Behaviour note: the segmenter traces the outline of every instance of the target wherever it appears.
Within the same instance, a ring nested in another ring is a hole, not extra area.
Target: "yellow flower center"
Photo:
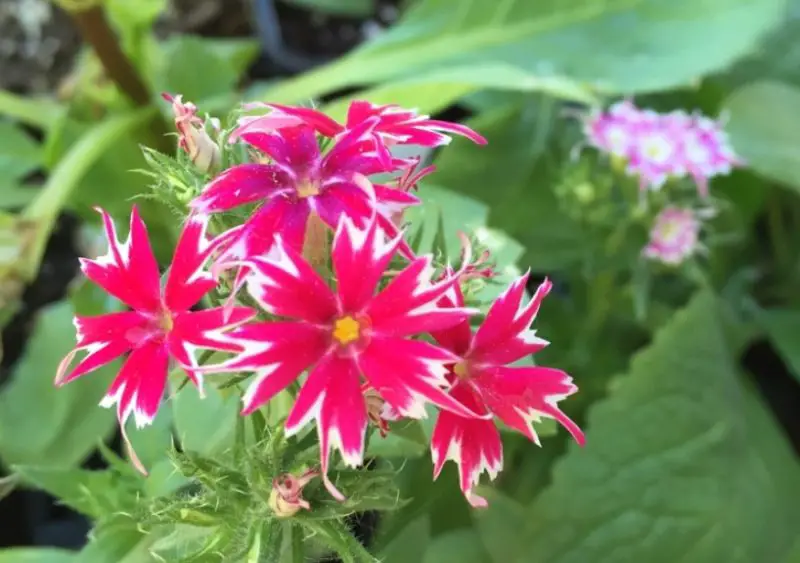
[[[174,321],[171,314],[167,311],[163,311],[158,321],[158,325],[165,333],[169,333],[173,329],[174,325]]]
[[[466,362],[457,362],[453,367],[453,372],[458,378],[462,380],[468,378],[468,368]]]
[[[299,197],[302,198],[306,198],[310,196],[314,196],[319,194],[320,192],[318,184],[316,182],[309,180],[302,180],[297,186],[296,190]]]
[[[333,328],[333,337],[340,345],[347,345],[359,339],[361,327],[360,323],[351,316],[345,316],[335,321]]]

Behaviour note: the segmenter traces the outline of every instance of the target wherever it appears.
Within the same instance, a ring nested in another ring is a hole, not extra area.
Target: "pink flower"
[[[513,282],[490,308],[482,325],[473,333],[467,320],[445,330],[432,333],[439,344],[459,356],[459,361],[451,366],[452,397],[476,413],[495,416],[539,445],[539,439],[532,423],[543,416],[555,419],[565,427],[579,444],[585,443],[581,429],[558,408],[556,403],[578,391],[570,377],[560,370],[536,366],[514,367],[507,365],[540,350],[548,344],[529,329],[543,299],[552,287],[549,281],[542,283],[529,303],[523,304],[528,273]],[[438,477],[447,459],[458,463],[461,489],[470,504],[477,507],[486,506],[486,501],[472,490],[485,470],[493,480],[501,470],[503,463],[502,443],[494,420],[483,418],[464,418],[457,413],[440,411],[433,431],[431,448],[434,465],[434,478]],[[463,296],[455,285],[445,298],[446,304],[456,307],[463,306]]]
[[[415,110],[405,109],[396,105],[376,105],[364,100],[356,100],[351,103],[347,113],[346,124],[343,126],[320,112],[309,108],[287,106],[278,104],[259,104],[260,107],[273,108],[273,113],[267,116],[272,119],[292,117],[312,127],[320,134],[327,137],[335,137],[345,132],[359,127],[367,122],[376,121],[371,131],[375,143],[375,147],[387,168],[398,161],[392,157],[388,150],[391,146],[412,144],[427,147],[435,147],[450,144],[452,134],[463,136],[480,145],[486,144],[486,139],[470,128],[461,124],[431,119],[426,115],[418,115]]]
[[[462,307],[440,307],[436,302],[457,283],[455,276],[434,282],[431,255],[414,259],[380,291],[375,291],[398,247],[399,237],[387,241],[374,219],[361,231],[345,216],[336,230],[331,252],[336,284],[335,292],[294,249],[279,238],[268,259],[254,257],[249,260],[251,271],[247,278],[248,291],[266,312],[287,320],[247,324],[232,334],[247,346],[244,353],[212,369],[216,372],[255,371],[256,377],[244,395],[243,414],[249,414],[274,397],[308,369],[308,375],[286,420],[287,435],[298,433],[311,419],[316,419],[320,443],[322,472],[329,491],[338,498],[343,498],[327,477],[331,447],[339,450],[346,465],[355,466],[362,464],[368,416],[364,388],[374,389],[391,408],[404,417],[424,418],[426,401],[467,417],[475,415],[447,393],[446,365],[459,359],[451,353],[427,342],[407,339],[411,335],[447,328],[468,318],[475,311]]]
[[[113,222],[107,213],[100,209],[110,251],[94,260],[81,259],[81,269],[87,277],[133,310],[88,317],[76,316],[74,322],[77,332],[77,345],[60,364],[56,378],[56,385],[66,384],[116,359],[126,353],[130,353],[101,403],[105,407],[117,406],[117,415],[126,441],[125,422],[132,413],[137,427],[149,425],[155,417],[165,391],[170,359],[175,359],[202,394],[202,379],[194,353],[199,348],[235,352],[243,349],[224,331],[253,317],[256,311],[241,307],[233,308],[225,318],[222,308],[194,311],[189,310],[208,292],[216,286],[216,281],[202,268],[220,240],[210,241],[206,239],[207,217],[190,216],[180,236],[163,291],[158,267],[149,242],[145,225],[134,206],[130,220],[130,235],[124,243],[119,242]],[[80,352],[87,352],[84,358],[70,369],[73,359]],[[132,462],[144,471],[132,450]]]
[[[612,105],[607,112],[593,112],[584,122],[584,130],[589,144],[628,163],[626,169],[629,175],[638,177],[642,189],[660,189],[669,178],[679,178],[690,176],[695,182],[702,198],[708,196],[708,180],[715,176],[728,174],[734,166],[741,165],[742,161],[736,156],[720,123],[703,116],[687,114],[683,111],[675,111],[665,114],[637,108],[629,100]]]
[[[320,151],[314,126],[304,123],[298,125],[282,123],[285,116],[281,114],[277,130],[273,113],[261,118],[270,122],[262,128],[257,121],[246,122],[235,135],[270,157],[270,163],[241,164],[230,168],[215,178],[190,205],[197,210],[211,213],[230,210],[243,205],[256,203],[260,205],[239,231],[237,239],[228,250],[226,259],[263,255],[272,245],[278,233],[286,245],[297,250],[303,249],[308,218],[312,212],[333,230],[342,216],[347,216],[357,224],[363,224],[373,214],[381,200],[372,184],[366,176],[384,170],[371,140],[372,130],[377,121],[367,122],[338,136],[332,148],[324,154]],[[392,205],[411,205],[419,202],[412,194],[390,193]],[[379,213],[381,224],[389,231],[392,226],[390,219]]]
[[[690,209],[668,207],[661,211],[656,218],[650,233],[650,240],[643,251],[644,256],[658,260],[665,264],[676,265],[681,263],[696,252],[699,247],[698,241],[700,229],[700,222],[696,212]]]
[[[183,103],[181,95],[174,96],[163,92],[162,97],[172,104],[172,108],[175,119],[175,126],[179,133],[179,147],[185,151],[199,170],[206,172],[221,165],[221,154],[219,146],[211,139],[206,130],[204,121],[197,116],[197,107],[191,102]],[[212,127],[219,128],[218,123],[212,121]]]
[[[373,131],[377,147],[384,161],[391,162],[391,156],[388,150],[392,145],[417,145],[427,147],[435,147],[450,144],[452,134],[463,136],[480,145],[486,145],[486,139],[468,127],[460,124],[431,119],[426,115],[419,115],[413,110],[408,110],[396,105],[376,105],[366,101],[353,101],[349,107],[346,123],[346,129],[352,129],[367,121],[377,118],[378,122]]]

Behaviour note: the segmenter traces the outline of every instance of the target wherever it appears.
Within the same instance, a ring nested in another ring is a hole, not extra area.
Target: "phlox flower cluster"
[[[134,207],[128,237],[121,242],[109,215],[101,210],[109,252],[97,258],[80,260],[85,276],[128,306],[128,311],[76,318],[77,346],[60,365],[57,383],[68,383],[122,356],[126,357],[101,405],[115,406],[122,430],[131,416],[139,428],[152,422],[163,399],[170,367],[180,368],[202,395],[206,376],[222,373],[253,373],[243,397],[243,415],[256,411],[285,389],[299,382],[299,390],[285,422],[287,435],[294,435],[314,420],[319,440],[321,475],[332,496],[344,498],[327,476],[335,449],[348,467],[362,464],[369,421],[390,432],[393,419],[426,417],[428,404],[438,410],[431,446],[436,476],[448,458],[459,465],[461,490],[474,506],[486,504],[473,490],[484,471],[494,478],[503,466],[502,447],[495,418],[539,444],[533,422],[543,417],[555,418],[582,444],[583,432],[558,408],[558,403],[578,390],[566,373],[553,368],[510,365],[548,345],[529,328],[551,284],[546,280],[529,301],[524,294],[528,275],[516,279],[490,307],[482,325],[472,330],[476,310],[465,305],[460,284],[476,276],[492,276],[485,254],[472,262],[467,244],[459,269],[436,269],[431,255],[415,256],[401,229],[403,209],[422,203],[412,188],[433,168],[418,169],[418,160],[393,157],[391,148],[404,143],[432,147],[446,145],[454,133],[483,144],[483,137],[461,125],[434,120],[405,109],[355,101],[343,125],[314,109],[276,105],[248,106],[268,113],[242,118],[227,141],[248,145],[257,158],[218,172],[192,202],[163,285],[144,223]],[[206,137],[193,107],[171,96],[183,147],[196,163],[219,163],[218,148]],[[224,232],[210,233],[210,216],[249,204],[256,208],[243,223]],[[222,272],[237,270],[230,302],[197,311],[195,306],[223,282]],[[299,494],[303,485],[286,482],[279,498],[288,512],[309,506]],[[203,365],[197,356],[201,349],[228,353],[227,359]],[[309,224],[324,225],[333,241],[329,244],[309,235]],[[390,183],[373,183],[370,176],[389,172],[398,178]],[[247,293],[257,309],[237,305],[235,296]],[[310,257],[325,253],[324,267]]]
[[[728,175],[733,168],[743,163],[735,153],[724,130],[721,122],[698,114],[689,114],[681,110],[661,114],[649,109],[639,109],[631,101],[625,100],[614,104],[605,111],[594,110],[584,121],[584,131],[589,145],[625,162],[627,174],[638,177],[641,189],[659,190],[669,179],[693,178],[701,197],[706,198],[709,192],[708,181],[715,176]]]
[[[698,114],[691,114],[678,110],[663,114],[647,109],[638,108],[629,100],[623,100],[612,105],[605,111],[595,110],[584,119],[584,131],[588,144],[624,163],[627,174],[638,178],[641,190],[660,190],[669,179],[692,178],[700,196],[704,201],[709,195],[709,182],[714,177],[729,174],[733,168],[744,164],[733,149],[720,121]],[[673,266],[678,265],[698,251],[702,216],[687,208],[668,206],[658,213],[651,228],[649,241],[643,250],[643,256]]]

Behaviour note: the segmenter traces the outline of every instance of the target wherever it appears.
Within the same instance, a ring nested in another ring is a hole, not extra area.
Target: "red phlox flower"
[[[387,239],[374,218],[361,230],[344,216],[337,227],[332,248],[332,261],[338,287],[333,291],[296,250],[279,239],[268,258],[252,257],[247,282],[248,291],[265,311],[287,320],[245,324],[232,334],[247,347],[242,354],[208,371],[254,371],[257,375],[244,394],[244,415],[253,412],[298,378],[303,371],[310,370],[286,422],[287,434],[293,435],[315,418],[320,442],[322,472],[329,491],[338,498],[343,498],[326,477],[331,447],[339,450],[346,465],[355,466],[362,464],[368,415],[364,393],[365,383],[403,417],[424,418],[426,401],[467,417],[475,415],[447,393],[446,365],[459,359],[454,354],[427,342],[408,339],[410,335],[447,328],[468,318],[475,311],[464,307],[441,307],[436,302],[457,283],[455,276],[433,282],[432,256],[415,258],[376,295],[376,289],[399,245],[399,237]]]
[[[76,315],[77,345],[60,364],[56,378],[56,385],[66,384],[130,352],[101,403],[105,407],[117,406],[117,414],[126,443],[125,422],[132,413],[137,427],[149,425],[155,417],[165,391],[170,359],[176,360],[202,394],[202,378],[195,355],[197,348],[236,352],[243,349],[224,331],[255,316],[256,312],[248,308],[236,307],[224,312],[222,308],[194,311],[189,310],[218,282],[202,268],[221,239],[209,240],[206,236],[208,218],[195,215],[189,217],[180,236],[163,291],[157,264],[143,222],[135,206],[130,217],[130,235],[124,243],[119,242],[113,221],[105,211],[100,210],[109,247],[107,254],[94,259],[81,258],[81,269],[88,278],[133,310],[87,317]],[[87,353],[71,370],[73,360],[80,351]],[[144,473],[143,468],[131,449],[132,462]]]
[[[529,303],[523,304],[528,273],[513,282],[490,308],[484,321],[474,334],[467,319],[447,330],[432,333],[438,344],[462,358],[451,367],[450,379],[453,384],[451,396],[478,414],[495,416],[539,445],[539,439],[532,423],[543,417],[553,418],[563,425],[581,445],[585,441],[581,429],[558,408],[557,403],[577,391],[570,377],[560,370],[536,366],[513,367],[508,364],[543,349],[548,343],[538,337],[529,327],[537,313],[541,302],[551,288],[549,280],[542,283]],[[435,479],[439,474],[448,458],[458,463],[461,489],[471,506],[486,507],[486,501],[472,490],[485,470],[493,480],[503,466],[502,444],[498,430],[493,420],[484,418],[467,418],[448,411],[440,411],[433,431],[431,447]],[[459,308],[463,305],[463,297],[457,285],[444,298],[446,303]]]
[[[192,207],[203,212],[225,211],[247,204],[257,203],[262,204],[245,223],[222,260],[243,259],[264,254],[273,244],[278,233],[286,245],[297,250],[302,249],[309,217],[312,212],[334,230],[341,216],[346,216],[360,226],[375,213],[380,200],[367,176],[384,170],[371,141],[371,131],[377,120],[367,122],[338,136],[330,150],[324,154],[320,150],[315,127],[307,123],[295,124],[285,121],[287,115],[294,120],[298,116],[281,113],[276,126],[274,113],[246,122],[236,134],[240,138],[269,157],[269,163],[251,163],[234,166],[217,176],[192,203]],[[378,213],[380,224],[390,232],[397,233],[388,216]],[[408,205],[419,203],[415,197],[403,194]],[[395,194],[391,194],[393,205],[400,203]]]

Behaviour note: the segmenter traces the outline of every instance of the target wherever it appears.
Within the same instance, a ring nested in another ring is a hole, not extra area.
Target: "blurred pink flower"
[[[661,211],[656,218],[650,233],[650,240],[643,250],[643,255],[669,265],[676,265],[681,263],[696,252],[699,247],[699,234],[701,224],[696,212],[690,209],[669,207]]]

